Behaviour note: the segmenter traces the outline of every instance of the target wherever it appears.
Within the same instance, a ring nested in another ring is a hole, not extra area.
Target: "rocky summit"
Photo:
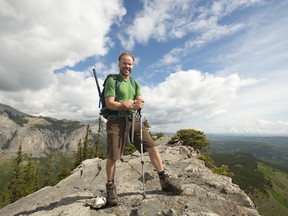
[[[158,176],[151,163],[148,154],[144,153],[145,188],[146,196],[143,196],[142,169],[141,156],[138,152],[128,156],[123,156],[123,160],[117,163],[115,182],[120,200],[120,204],[116,206],[103,206],[99,208],[97,196],[101,200],[105,199],[106,194],[105,184],[106,180],[105,165],[105,160],[97,158],[85,161],[75,169],[71,175],[54,186],[46,187],[11,204],[0,210],[0,215],[7,216],[13,215],[50,216],[60,216],[64,215],[83,216],[93,215],[110,216],[152,216],[156,215],[161,216],[218,216],[246,215],[249,216],[259,215],[254,205],[250,199],[238,185],[233,184],[231,178],[215,174],[209,169],[205,167],[204,162],[198,159],[198,154],[190,147],[175,145],[171,146],[166,144],[168,140],[164,138],[157,142],[161,156],[165,166],[171,177],[177,178],[177,180],[183,190],[181,194],[176,196],[166,192],[162,192],[160,188],[160,184]]]

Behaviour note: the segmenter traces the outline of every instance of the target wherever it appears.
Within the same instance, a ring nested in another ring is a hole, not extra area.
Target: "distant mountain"
[[[28,115],[17,110],[10,106],[3,104],[0,103],[0,113],[6,112],[8,114],[13,115],[17,116],[15,115],[22,116],[28,116]]]
[[[0,154],[7,155],[16,154],[20,144],[22,145],[22,151],[25,153],[32,153],[33,156],[39,156],[48,149],[58,149],[67,152],[76,151],[78,141],[85,136],[87,125],[78,121],[64,120],[58,120],[53,118],[40,116],[32,116],[19,111],[7,105],[0,103]],[[98,128],[98,124],[94,124],[91,130],[97,132]]]

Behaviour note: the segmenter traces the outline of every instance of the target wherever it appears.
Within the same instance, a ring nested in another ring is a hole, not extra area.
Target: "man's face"
[[[118,64],[120,71],[121,74],[125,76],[129,76],[132,71],[134,63],[134,62],[132,57],[128,55],[124,55],[120,60],[120,62]]]

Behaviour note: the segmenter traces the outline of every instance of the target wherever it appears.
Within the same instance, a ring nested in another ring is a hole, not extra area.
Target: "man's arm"
[[[109,97],[105,97],[105,99],[106,107],[109,109],[121,111],[122,110],[138,110],[143,108],[144,106],[144,101],[143,101],[141,96],[136,96],[134,100],[131,99],[122,101],[121,102],[115,101],[115,97],[111,96],[107,96]]]

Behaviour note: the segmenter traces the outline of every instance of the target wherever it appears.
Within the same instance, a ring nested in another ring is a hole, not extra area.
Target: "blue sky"
[[[173,132],[185,128],[192,128],[208,133],[251,134],[263,134],[288,135],[288,89],[287,85],[288,77],[288,28],[287,1],[249,0],[234,1],[230,0],[209,1],[199,0],[107,0],[103,1],[51,0],[38,1],[34,0],[12,1],[0,0],[0,103],[8,104],[23,112],[33,115],[49,116],[60,119],[85,120],[97,118],[99,113],[98,104],[98,97],[92,72],[93,66],[97,70],[101,84],[108,73],[118,73],[117,58],[122,51],[131,51],[137,58],[132,76],[140,81],[145,102],[143,113],[152,126],[151,131]]]

